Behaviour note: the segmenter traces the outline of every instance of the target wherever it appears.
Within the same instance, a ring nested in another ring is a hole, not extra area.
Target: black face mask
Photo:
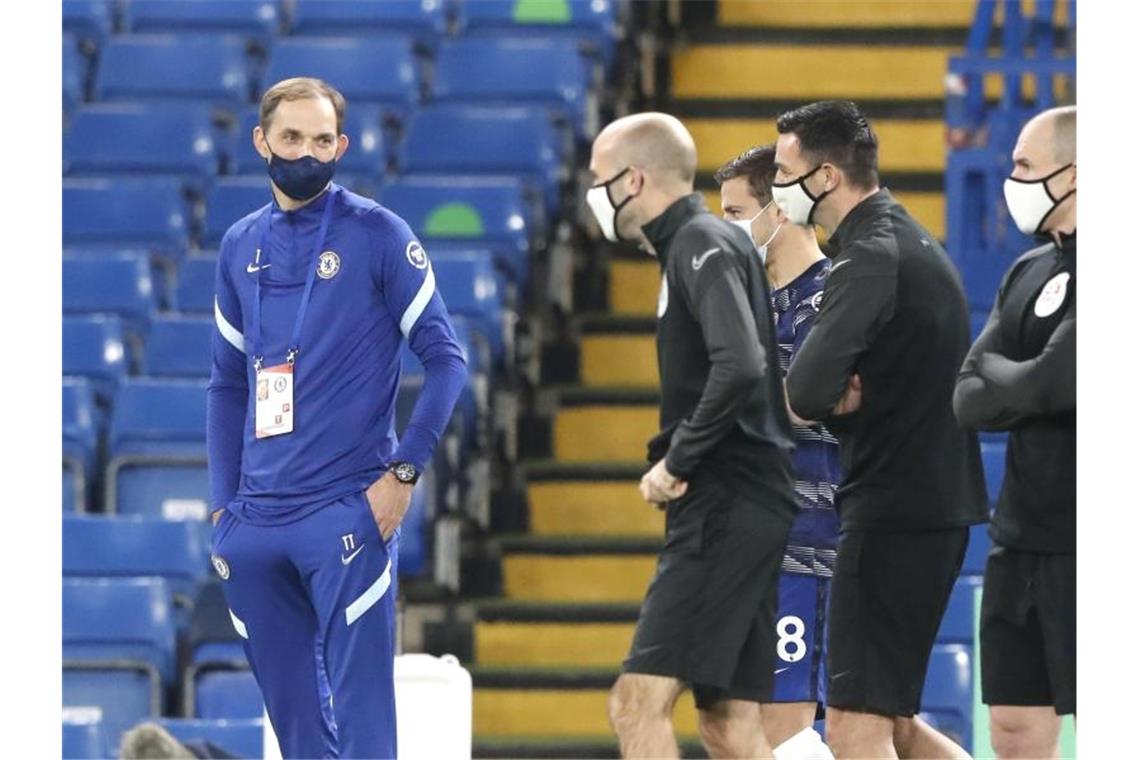
[[[336,164],[335,158],[327,162],[322,162],[311,156],[306,156],[296,159],[285,159],[275,154],[270,148],[271,158],[268,164],[268,174],[276,186],[286,195],[297,202],[311,199],[320,193],[332,179],[335,172]]]

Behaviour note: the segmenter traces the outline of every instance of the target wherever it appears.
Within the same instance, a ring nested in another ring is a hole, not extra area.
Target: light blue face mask
[[[753,222],[766,211],[768,207],[772,205],[773,201],[771,200],[750,219],[746,220],[729,220],[731,224],[739,227],[752,239],[751,227]],[[776,228],[765,243],[756,246],[756,250],[761,259],[762,263],[766,264],[767,255],[769,246],[781,229],[783,221]],[[754,239],[752,244],[756,245]]]

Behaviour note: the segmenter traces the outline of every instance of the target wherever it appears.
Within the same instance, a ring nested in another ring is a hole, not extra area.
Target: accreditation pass
[[[255,418],[255,434],[258,439],[292,433],[294,417],[293,365],[288,363],[262,369],[257,375]]]

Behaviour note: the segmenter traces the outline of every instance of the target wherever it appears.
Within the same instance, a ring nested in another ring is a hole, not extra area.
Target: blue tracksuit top
[[[296,211],[283,211],[275,200],[232,225],[221,242],[217,272],[212,374],[208,394],[208,447],[212,508],[227,506],[248,522],[270,524],[292,521],[374,482],[392,461],[407,461],[422,470],[430,459],[466,380],[466,366],[426,253],[404,221],[375,202],[332,184],[320,197]],[[294,432],[258,440],[255,436],[255,367],[251,317],[255,302],[256,278],[261,277],[261,326],[264,367],[285,363],[309,268],[319,266],[302,329],[294,371]],[[406,339],[425,367],[425,383],[402,441],[397,441],[394,424],[402,342]],[[322,215],[329,202],[335,203],[320,254],[314,255]],[[272,214],[267,249],[258,256],[263,217]]]

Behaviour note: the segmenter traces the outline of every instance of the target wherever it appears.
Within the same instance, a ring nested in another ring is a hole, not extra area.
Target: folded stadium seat
[[[401,174],[497,176],[521,178],[542,193],[548,218],[560,217],[562,184],[568,173],[563,161],[568,147],[544,110],[531,108],[486,108],[452,105],[435,105],[418,110],[409,121],[398,161]]]
[[[65,708],[62,723],[62,757],[68,760],[102,760],[115,754],[108,746],[104,733],[101,714],[97,710],[85,708]]]
[[[437,287],[447,305],[449,312],[467,317],[478,332],[487,340],[494,367],[506,366],[506,357],[513,355],[513,336],[507,334],[507,318],[502,296],[497,285],[492,259],[487,251],[475,249],[459,250],[436,250],[431,255]]]
[[[921,703],[922,716],[929,718],[934,727],[951,737],[963,747],[972,747],[972,719],[973,711],[971,647],[960,644],[936,644],[932,652],[924,687]]]
[[[63,522],[62,564],[64,577],[161,577],[167,581],[176,604],[188,611],[192,606],[197,585],[207,577],[210,571],[210,538],[207,524],[194,521],[171,521],[152,518],[104,516],[68,516]]]
[[[64,375],[84,377],[90,382],[90,389],[100,401],[108,403],[112,399],[119,382],[129,374],[129,364],[122,322],[118,316],[96,314],[92,315],[67,315],[63,317],[62,332],[62,367]]]
[[[99,179],[65,179],[62,184],[62,222],[64,246],[80,246],[107,250],[144,248],[158,254],[176,258],[186,247],[189,218],[179,181],[174,180],[103,178]]]
[[[937,635],[937,642],[941,644],[961,644],[972,648],[975,641],[974,614],[974,592],[982,587],[982,577],[962,574],[955,583]]]
[[[969,542],[961,570],[961,575],[972,575],[981,576],[984,572],[985,564],[992,542],[989,536],[989,522],[977,525],[971,526]]]
[[[356,103],[373,103],[382,106],[385,118],[401,123],[409,109],[419,101],[421,93],[421,77],[412,39],[406,36],[385,35],[365,38],[340,37],[328,38],[283,38],[274,47],[262,80],[262,91],[278,81],[291,77],[308,76],[320,78],[335,86],[347,99],[350,111]]]
[[[150,263],[146,258],[136,254],[118,254],[100,258],[63,258],[62,302],[64,314],[113,314],[121,317],[126,327],[137,334],[144,334],[152,314],[157,308]]]
[[[531,38],[555,38],[575,40],[585,52],[600,59],[608,70],[612,69],[616,52],[616,44],[620,34],[618,26],[618,3],[614,0],[480,0],[460,4],[457,25],[461,36],[490,36],[508,34],[525,34]]]
[[[132,0],[126,5],[123,20],[126,30],[132,33],[226,33],[239,34],[249,39],[265,42],[277,34],[280,24],[279,2],[275,0],[183,0],[177,3],[166,0]]]
[[[463,248],[492,248],[499,268],[505,272],[504,280],[522,288],[528,280],[530,252],[533,240],[536,245],[542,237],[542,205],[519,178],[504,177],[440,176],[405,176],[385,184],[380,197],[382,204],[404,219],[421,240],[431,257],[440,251],[439,242],[460,244]]]
[[[100,48],[103,42],[113,32],[113,8],[114,0],[62,0],[62,28],[65,33],[73,34],[77,38],[85,53],[91,55]]]
[[[429,466],[413,490],[409,507],[404,519],[401,523],[398,550],[397,575],[401,577],[415,577],[432,572],[431,551],[434,541],[432,527],[435,514],[435,497],[437,485],[435,481],[433,468]]]
[[[354,36],[396,32],[410,35],[421,49],[430,54],[434,52],[440,40],[447,35],[448,22],[444,0],[296,0],[292,14],[290,33],[296,35],[331,35]]]
[[[69,177],[97,176],[106,177],[110,175],[178,178],[187,189],[200,193],[218,170],[215,130],[208,111],[184,104],[94,104],[78,110],[64,139],[64,174]]]
[[[149,377],[182,378],[198,378],[207,379],[211,373],[212,361],[211,340],[215,327],[215,321],[212,317],[201,315],[180,315],[157,316],[151,323],[141,364],[141,372]]]
[[[433,99],[438,102],[455,102],[481,104],[532,105],[547,107],[572,127],[577,138],[584,141],[597,132],[597,101],[591,90],[592,68],[573,42],[559,39],[487,38],[474,37],[454,40],[442,46],[435,69]]]
[[[987,486],[987,493],[991,508],[995,505],[1000,494],[1005,471],[1006,441],[998,441],[980,440],[982,462]]]
[[[108,743],[117,747],[121,732],[146,717],[159,715],[162,708],[162,688],[173,681],[175,634],[170,590],[163,579],[84,579],[63,579],[62,614],[63,703],[65,707],[97,707],[101,709]]]
[[[92,478],[95,472],[98,441],[97,413],[95,407],[95,398],[88,379],[79,377],[63,377],[62,382],[62,432],[63,512],[86,511]]]
[[[262,719],[216,719],[208,720],[189,718],[164,718],[158,723],[183,744],[201,745],[207,742],[227,752],[231,756],[245,758],[260,758],[263,752],[264,726]]]
[[[74,34],[66,33],[63,35],[62,58],[62,100],[65,117],[69,117],[75,108],[85,100],[86,62],[78,48],[78,43]]]
[[[184,101],[234,110],[251,100],[250,82],[244,42],[236,36],[220,35],[163,35],[137,34],[112,38],[102,52],[94,84],[94,98],[99,101]],[[194,6],[199,2],[159,3],[157,5]]]
[[[368,196],[373,195],[391,160],[388,144],[383,128],[382,106],[376,104],[350,102],[345,115],[344,132],[349,138],[349,149],[337,165],[334,180],[349,189]],[[252,131],[260,121],[257,107],[244,110],[238,121],[238,125],[226,145],[227,162],[233,173],[260,180],[265,191],[269,192],[265,161],[256,151],[252,143]],[[214,233],[219,241],[224,229]]]
[[[158,516],[168,519],[202,520],[206,519],[209,494],[205,451],[206,381],[133,378],[122,383],[116,397],[108,440],[108,463],[105,478],[104,508],[109,512]]]
[[[263,716],[264,704],[259,688],[251,670],[223,670],[203,671],[197,676],[194,688],[195,697],[193,717],[204,719],[255,719]]]
[[[215,281],[217,265],[217,257],[215,253],[203,254],[191,255],[181,262],[178,273],[174,304],[179,311],[214,314]]]
[[[236,630],[222,587],[222,581],[211,575],[208,580],[201,584],[194,599],[187,635],[187,658],[185,675],[183,679],[184,686],[192,681],[195,670],[204,665],[239,667],[247,667],[246,657],[242,644],[243,640]],[[193,700],[185,702],[185,713],[193,710]]]

